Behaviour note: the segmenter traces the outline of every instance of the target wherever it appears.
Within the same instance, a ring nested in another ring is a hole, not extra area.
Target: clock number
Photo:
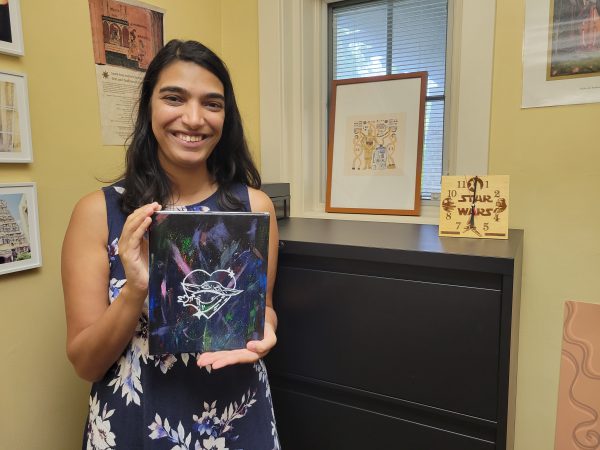
[[[488,188],[489,188],[488,180],[485,180],[485,187]]]
[[[489,229],[489,222],[488,224],[487,222],[483,224],[483,229],[484,231],[488,231]]]
[[[466,181],[464,180],[460,180],[456,183],[458,183],[458,188],[466,188]]]
[[[451,197],[456,197],[457,195],[457,191],[455,190],[449,190],[448,196]]]
[[[456,226],[457,231],[460,227],[461,225],[461,222],[456,222],[457,228]]]
[[[449,220],[452,218],[451,214],[452,213],[448,212],[446,214],[446,219]]]
[[[494,193],[494,198],[499,198],[500,196],[500,192],[499,190],[495,190]]]

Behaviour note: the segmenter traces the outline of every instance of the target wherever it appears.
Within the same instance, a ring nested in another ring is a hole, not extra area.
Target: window
[[[332,75],[328,73],[328,6],[344,3],[337,0],[258,0],[259,36],[261,174],[264,182],[289,182],[291,191],[291,216],[426,223],[438,223],[439,207],[435,202],[423,201],[421,216],[387,216],[325,213],[323,195],[326,177],[327,119],[328,88]],[[448,85],[443,99],[445,114],[443,174],[487,174],[489,139],[493,49],[496,0],[447,0],[447,14],[448,32],[433,28],[436,32],[428,33],[413,27],[414,31],[422,31],[425,36],[447,36],[447,46],[438,41],[438,48],[447,48],[446,74],[445,81]],[[404,5],[414,5],[413,13],[424,13],[423,0],[403,0]],[[432,102],[439,93],[432,89],[429,93]],[[402,49],[402,42],[398,41],[394,45]],[[398,61],[390,66],[399,66]]]
[[[428,73],[421,188],[421,199],[431,199],[432,194],[439,193],[443,165],[443,146],[446,76],[446,41],[448,14],[447,0],[386,0],[356,1],[349,0],[329,4],[328,12],[329,32],[329,55],[328,62],[330,87],[332,80],[424,71]]]

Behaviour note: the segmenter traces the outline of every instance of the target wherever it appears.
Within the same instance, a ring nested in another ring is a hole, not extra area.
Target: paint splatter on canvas
[[[149,350],[151,354],[212,351],[228,349],[244,348],[248,341],[262,339],[264,326],[269,224],[269,214],[263,213],[198,212],[164,211],[156,214],[149,232],[149,261],[150,265],[149,304]]]

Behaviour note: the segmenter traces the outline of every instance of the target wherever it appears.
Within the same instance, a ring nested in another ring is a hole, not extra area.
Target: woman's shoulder
[[[82,197],[76,204],[73,210],[67,232],[67,236],[72,235],[81,237],[81,242],[84,241],[83,237],[89,239],[98,235],[103,242],[108,230],[106,223],[107,211],[103,191],[97,190]]]
[[[78,213],[86,215],[96,216],[101,214],[106,215],[106,207],[105,196],[102,190],[97,190],[84,195],[76,204],[74,210],[74,215],[76,212]]]
[[[106,217],[107,205],[118,200],[124,191],[122,180],[115,183],[108,186],[104,186],[100,189],[91,192],[85,195],[79,200],[75,206],[75,210],[83,210],[87,213],[95,215],[101,213]]]
[[[103,225],[107,223],[107,217],[115,216],[115,211],[120,213],[120,200],[121,196],[124,191],[122,179],[120,181],[91,192],[83,196],[76,204],[73,211],[73,217],[77,218],[87,223],[99,224]]]

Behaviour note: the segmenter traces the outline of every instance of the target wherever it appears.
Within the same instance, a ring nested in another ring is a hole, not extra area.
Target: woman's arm
[[[248,343],[248,349],[259,354],[261,358],[267,354],[276,343],[277,316],[273,307],[273,292],[275,281],[277,268],[279,241],[279,237],[276,217],[273,204],[270,198],[262,191],[249,188],[249,194],[252,212],[269,212],[270,216],[269,241],[267,279],[266,302],[265,333],[265,338],[261,341],[252,341]],[[271,328],[268,334],[266,329]],[[266,338],[269,333],[269,339]]]
[[[108,230],[104,195],[100,190],[81,199],[75,207],[64,239],[62,253],[62,276],[67,326],[67,354],[79,376],[90,381],[101,379],[122,353],[133,335],[147,292],[147,264],[145,257],[143,235],[150,222],[150,216],[158,205],[148,205],[137,210],[128,217],[119,242],[119,254],[125,268],[128,281],[121,290],[117,298],[110,305],[108,300],[109,278],[109,264],[107,252]]]
[[[273,308],[273,301],[272,297],[276,274],[278,253],[279,238],[274,208],[271,200],[264,192],[254,189],[248,188],[251,207],[252,212],[270,212],[270,222],[267,279],[265,323],[263,340],[248,342],[246,349],[202,353],[198,358],[197,362],[200,367],[211,365],[215,369],[238,363],[249,363],[254,362],[263,357],[276,345],[277,316]]]

